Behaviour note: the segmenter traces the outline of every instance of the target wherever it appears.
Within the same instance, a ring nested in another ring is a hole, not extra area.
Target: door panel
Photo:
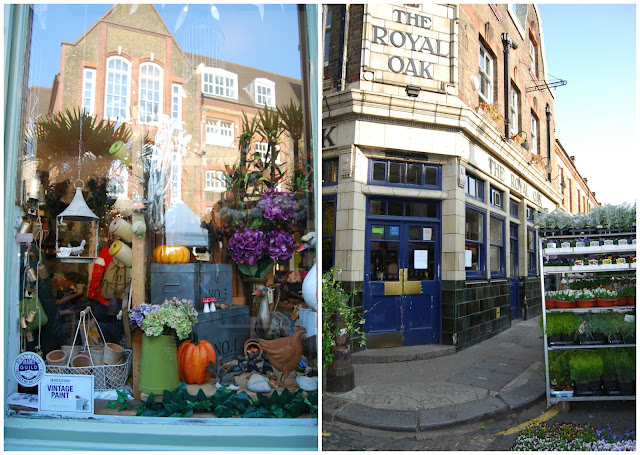
[[[519,267],[518,260],[519,262],[518,247],[518,226],[512,223],[510,226],[510,277],[510,299],[511,319],[516,319],[519,315]]]

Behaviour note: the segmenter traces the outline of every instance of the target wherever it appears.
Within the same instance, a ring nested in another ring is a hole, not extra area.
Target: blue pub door
[[[363,305],[366,312],[365,333],[372,334],[396,333],[401,335],[401,345],[431,344],[440,342],[441,270],[440,224],[436,222],[392,220],[368,220],[367,225],[364,284],[365,288]]]
[[[511,319],[516,319],[519,315],[519,267],[518,262],[519,258],[518,251],[518,225],[514,224],[510,224],[510,250],[511,248],[510,259],[511,263],[510,268],[510,297]]]

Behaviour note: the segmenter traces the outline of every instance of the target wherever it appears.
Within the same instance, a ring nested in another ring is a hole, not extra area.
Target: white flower
[[[365,322],[364,318],[363,320],[362,318],[359,322],[360,325],[363,325]]]
[[[340,335],[343,336],[347,334],[347,330],[345,328],[341,328],[343,329],[340,329]]]

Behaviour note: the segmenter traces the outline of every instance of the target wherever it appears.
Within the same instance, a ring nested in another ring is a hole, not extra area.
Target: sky
[[[555,135],[570,156],[575,156],[577,169],[588,181],[589,188],[596,193],[597,202],[615,204],[637,201],[640,184],[638,155],[637,114],[636,56],[637,52],[636,23],[637,13],[635,4],[538,4],[543,28],[547,75],[550,80],[563,79],[568,84],[555,89],[554,109]]]
[[[267,4],[263,5],[247,4],[216,4],[212,11],[211,4],[166,4],[154,5],[165,23],[183,50],[203,54],[218,53],[220,59],[300,79],[297,12],[295,4]],[[109,9],[112,5],[82,4],[41,4],[35,6],[31,67],[29,84],[50,88],[54,77],[60,70],[61,41],[74,42]],[[214,39],[223,42],[223,46],[216,46]],[[132,8],[132,5],[121,5],[125,8]]]

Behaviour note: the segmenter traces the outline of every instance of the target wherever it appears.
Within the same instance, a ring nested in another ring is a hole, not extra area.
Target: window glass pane
[[[322,239],[322,255],[323,261],[322,265],[323,271],[327,271],[334,266],[334,237],[327,237]]]
[[[328,201],[323,201],[322,226],[322,235],[330,235],[334,234],[335,228],[335,201],[331,200],[326,200]]]
[[[407,275],[408,281],[418,281],[433,280],[435,276],[435,244],[432,242],[422,242],[416,243],[410,242],[408,246],[409,250],[408,266]],[[419,252],[420,256],[419,260],[416,263],[416,252]],[[426,254],[426,264],[424,261],[424,257]]]
[[[385,231],[385,226],[383,225],[371,225],[371,239],[384,239]]]
[[[437,204],[435,203],[423,203],[422,206],[422,217],[431,218],[437,218]]]
[[[386,203],[385,201],[375,200],[371,200],[370,203],[370,215],[386,215]]]
[[[484,233],[484,219],[483,214],[473,209],[467,208],[465,214],[465,238],[469,240],[483,241],[484,236],[483,231]]]
[[[504,221],[490,216],[490,243],[503,245],[504,240],[503,235]]]
[[[338,162],[337,160],[333,160],[328,162],[326,176],[327,174],[327,182],[325,183],[336,183],[338,180]]]
[[[370,281],[399,281],[399,269],[398,254],[399,242],[386,242],[374,241],[371,245],[371,253],[370,276]]]
[[[391,162],[389,165],[389,183],[404,183],[405,173],[405,163],[398,163]]]
[[[402,216],[404,215],[403,210],[404,204],[395,202],[392,202],[388,204],[388,215],[393,216]]]
[[[386,181],[386,163],[378,162],[374,162],[373,165],[373,170],[372,179],[375,181],[380,181],[382,182]]]
[[[469,242],[465,242],[465,251],[470,251],[471,257],[471,265],[464,268],[468,271],[481,271],[481,254],[482,248],[481,244],[473,243]]]
[[[411,202],[413,203],[407,203],[407,216],[416,217],[420,217],[421,215],[421,204],[419,203],[415,203]]]
[[[431,185],[435,186],[438,182],[437,183],[438,168],[433,167],[429,166],[425,166],[425,185]]]
[[[418,164],[408,164],[407,171],[407,184],[412,185],[422,185],[422,165]]]
[[[490,264],[490,271],[501,271],[501,255],[502,247],[490,246],[489,254]]]
[[[408,234],[409,236],[409,240],[423,240],[423,231],[421,226],[409,226],[409,230]]]

